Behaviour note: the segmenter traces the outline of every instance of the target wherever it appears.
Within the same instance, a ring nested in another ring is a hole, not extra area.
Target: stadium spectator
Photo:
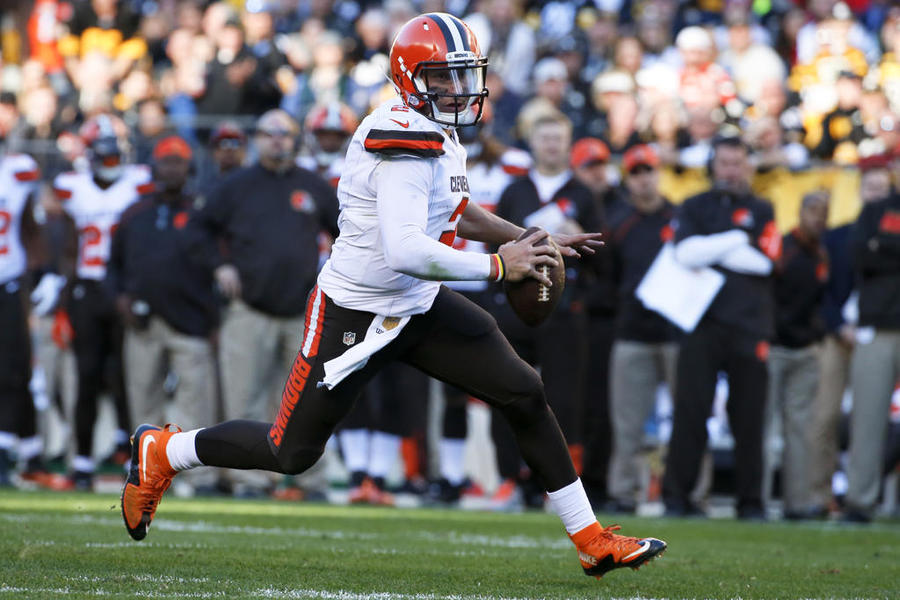
[[[248,87],[251,92],[245,103],[245,110],[251,114],[260,114],[270,109],[279,107],[282,92],[277,82],[276,74],[287,62],[275,39],[274,18],[272,13],[276,8],[275,3],[264,0],[252,0],[246,3],[240,19],[246,35],[246,45],[257,62]]]
[[[726,371],[729,383],[728,416],[735,442],[737,518],[759,520],[766,518],[761,494],[762,472],[762,434],[767,382],[766,362],[769,342],[774,332],[773,301],[770,276],[773,262],[780,256],[781,240],[775,225],[772,207],[751,194],[749,186],[750,168],[747,148],[738,138],[722,137],[714,141],[711,163],[712,190],[687,199],[679,209],[675,234],[675,256],[679,262],[690,268],[713,267],[724,276],[724,283],[694,330],[681,341],[678,360],[673,426],[663,484],[663,494],[667,515],[679,517],[702,514],[702,509],[690,502],[689,495],[696,484],[707,437],[706,421],[713,403],[718,371]]]
[[[861,63],[876,63],[880,56],[877,40],[856,20],[847,3],[837,0],[811,0],[807,7],[809,19],[796,33],[796,54],[797,62],[803,64],[811,63],[824,52],[840,55],[847,50],[859,55]],[[835,53],[835,48],[841,49]]]
[[[688,109],[711,104],[718,105],[731,111],[735,109],[736,94],[735,85],[725,70],[713,61],[714,46],[712,38],[705,29],[692,25],[680,31],[676,39],[676,45],[681,54],[683,66],[679,73],[680,81],[679,95]]]
[[[818,158],[831,159],[844,164],[854,164],[858,157],[857,145],[865,138],[862,115],[860,113],[860,103],[862,96],[862,79],[852,71],[842,71],[839,75],[835,86],[837,98],[836,107],[824,116],[821,123],[821,139],[811,153]]]
[[[531,92],[530,79],[536,59],[536,42],[534,30],[520,20],[524,4],[523,0],[488,0],[479,4],[480,10],[465,17],[465,22],[472,28],[482,45],[482,50],[489,59],[492,70],[500,75],[505,88],[518,95],[527,96]]]
[[[811,516],[808,478],[809,464],[816,449],[811,444],[811,423],[814,417],[816,388],[820,377],[820,354],[819,345],[825,330],[822,314],[822,302],[828,275],[828,255],[822,239],[827,223],[830,197],[820,192],[813,192],[803,197],[798,227],[783,237],[783,256],[776,262],[774,282],[775,312],[775,332],[768,358],[769,387],[766,405],[766,421],[764,439],[764,469],[763,496],[767,501],[772,498],[775,465],[780,464],[783,516],[787,519],[802,519]],[[779,431],[782,444],[778,445]]]
[[[667,544],[654,538],[625,538],[603,528],[596,520],[573,467],[559,428],[545,401],[539,375],[514,353],[485,312],[438,283],[419,278],[449,274],[458,279],[519,279],[556,254],[552,247],[532,245],[547,235],[540,232],[514,243],[523,230],[465,202],[465,154],[456,138],[443,134],[441,125],[475,124],[486,92],[483,86],[484,60],[473,35],[459,19],[434,12],[411,21],[399,31],[392,49],[392,77],[405,96],[385,102],[356,132],[347,160],[361,177],[347,177],[347,187],[341,185],[344,208],[341,225],[344,230],[309,299],[309,323],[285,390],[281,414],[274,423],[239,421],[185,433],[166,431],[150,425],[137,429],[135,444],[153,446],[152,453],[139,453],[123,492],[123,515],[127,531],[135,540],[144,538],[159,501],[177,471],[205,464],[234,467],[261,467],[280,472],[301,472],[317,461],[337,421],[349,411],[364,384],[390,360],[398,358],[449,382],[458,384],[502,408],[516,431],[520,448],[549,494],[550,502],[574,542],[585,574],[597,576],[615,568],[640,565],[663,551]],[[485,242],[504,243],[496,257],[460,252],[447,247],[461,222],[463,232]],[[446,54],[459,45],[461,35],[466,38],[470,87],[452,87]],[[577,255],[572,246],[586,250],[597,234],[563,235],[556,237],[567,255]],[[436,71],[424,75],[429,84],[423,90],[401,76],[409,69],[420,70],[420,60]],[[350,350],[343,348],[351,333],[365,329],[368,334]],[[410,57],[409,46],[437,48],[431,56]],[[422,115],[405,104],[417,99],[430,105]],[[447,352],[458,357],[460,352],[483,360],[447,361]],[[449,181],[432,173],[436,164],[454,174]],[[398,111],[410,120],[392,125],[391,117]],[[410,158],[384,161],[385,154]],[[429,148],[417,143],[428,133]],[[441,30],[456,31],[456,41]],[[439,159],[423,165],[422,157]],[[377,280],[381,291],[371,292]],[[545,286],[551,280],[538,276]]]
[[[553,55],[540,60],[535,64],[533,72],[534,95],[522,110],[527,111],[529,105],[546,105],[565,114],[573,123],[574,130],[580,131],[585,118],[586,101],[583,95],[571,85],[570,74],[564,62]]]
[[[785,65],[770,45],[753,39],[749,12],[731,11],[727,15],[727,47],[718,56],[717,63],[723,67],[734,82],[738,98],[748,104],[753,104],[758,98],[760,84],[768,79],[784,80],[786,73]]]
[[[614,277],[617,284],[618,308],[615,323],[615,339],[611,352],[609,370],[609,391],[613,446],[610,462],[608,485],[610,500],[603,508],[615,512],[634,513],[639,499],[642,451],[644,447],[644,424],[653,413],[659,385],[665,383],[671,391],[675,389],[675,373],[678,349],[675,327],[658,314],[647,310],[636,297],[635,291],[665,242],[671,241],[675,208],[658,191],[660,160],[649,145],[636,145],[626,152],[623,161],[627,206],[618,211],[606,224],[606,242],[612,257]]]
[[[73,5],[72,18],[66,23],[67,33],[59,41],[58,48],[65,60],[66,68],[73,80],[78,80],[75,74],[79,69],[79,60],[83,61],[92,55],[97,54],[109,59],[108,68],[110,78],[114,81],[120,80],[130,69],[135,62],[145,56],[147,52],[146,41],[138,35],[140,16],[133,11],[131,5],[114,0],[90,0],[90,2],[80,2]]]
[[[900,287],[900,195],[894,190],[891,196],[864,205],[851,235],[852,256],[859,288],[859,320],[851,368],[851,383],[854,398],[850,422],[850,440],[845,520],[856,522],[868,522],[872,517],[879,493],[891,396],[900,375],[900,311],[896,300]]]
[[[106,275],[112,234],[118,225],[121,214],[143,194],[153,189],[149,168],[124,163],[125,151],[121,134],[125,124],[104,114],[85,124],[82,136],[87,144],[91,170],[84,172],[63,173],[54,178],[54,189],[77,228],[77,256],[71,258],[73,272],[69,274],[66,308],[71,318],[74,350],[78,373],[78,394],[75,412],[76,449],[73,457],[71,478],[78,489],[89,490],[93,485],[95,462],[92,456],[95,424],[101,390],[108,388],[113,398],[117,415],[114,461],[123,465],[128,459],[130,421],[122,370],[122,324],[116,312],[114,297],[102,283]]]
[[[289,369],[290,356],[303,329],[305,299],[315,279],[318,263],[318,232],[324,230],[335,236],[338,208],[334,192],[319,176],[294,165],[299,128],[289,115],[277,109],[260,116],[254,138],[259,155],[258,163],[229,174],[210,195],[204,207],[187,225],[189,251],[202,267],[213,269],[220,290],[230,301],[223,320],[220,337],[220,360],[222,369],[225,412],[227,418],[264,420],[274,417],[279,390],[273,386]],[[236,495],[258,495],[269,492],[270,477],[256,473],[241,472],[232,474]],[[292,274],[287,280],[282,275],[286,270]],[[214,240],[225,243],[221,249]]]
[[[232,17],[225,22],[215,37],[209,38],[214,44],[214,55],[206,66],[206,76],[202,94],[197,97],[196,104],[198,114],[215,116],[250,113],[251,104],[253,76],[258,67],[258,61],[246,44],[244,31],[239,21]]]
[[[155,146],[152,156],[155,190],[124,211],[112,240],[106,282],[114,294],[116,308],[125,327],[123,357],[130,412],[135,422],[159,422],[171,419],[197,426],[214,418],[215,375],[210,335],[218,322],[218,303],[214,293],[212,271],[203,269],[184,259],[184,228],[194,214],[194,198],[184,191],[193,154],[186,141],[176,136],[162,138]],[[188,480],[196,492],[212,491],[214,474],[205,469],[192,474]],[[178,378],[173,401],[170,406],[166,398],[165,382],[170,372]]]

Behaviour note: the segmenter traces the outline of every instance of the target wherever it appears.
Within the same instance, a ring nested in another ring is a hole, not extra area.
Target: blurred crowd
[[[507,312],[498,288],[461,286],[494,314],[519,353],[541,369],[547,390],[595,508],[632,512],[644,501],[660,499],[667,432],[659,414],[671,414],[680,331],[663,319],[649,320],[628,303],[664,241],[683,201],[717,183],[716,148],[722,139],[739,139],[749,165],[747,188],[769,202],[778,231],[813,259],[799,266],[773,254],[773,347],[806,348],[809,355],[766,353],[771,388],[752,400],[769,406],[758,478],[764,499],[786,494],[785,515],[800,518],[827,515],[846,491],[837,457],[848,408],[840,405],[850,384],[849,361],[860,330],[856,299],[870,268],[855,261],[848,234],[864,206],[892,195],[900,183],[900,9],[888,0],[386,0],[33,0],[1,3],[0,130],[5,154],[31,158],[9,172],[32,193],[43,249],[28,256],[34,348],[32,394],[42,410],[57,404],[73,432],[64,481],[47,473],[37,443],[19,444],[20,470],[42,486],[91,489],[98,464],[129,461],[128,431],[143,418],[165,419],[168,403],[187,427],[238,417],[272,420],[304,323],[304,298],[336,232],[336,196],[344,147],[362,117],[395,93],[386,76],[393,32],[418,13],[440,11],[460,16],[473,29],[489,61],[484,124],[459,132],[469,151],[472,200],[520,223],[606,231],[609,249],[596,264],[570,271],[572,291],[542,335],[522,328]],[[458,390],[439,390],[444,406],[439,442],[424,444],[428,380],[399,366],[378,379],[336,438],[350,477],[351,501],[391,504],[385,481],[401,456],[406,489],[446,503],[480,492],[496,510],[541,505],[508,432],[492,424],[499,483],[487,490],[463,468],[467,406],[474,402]],[[328,479],[315,469],[292,482],[253,472],[232,477],[202,470],[191,482],[195,492],[322,499]],[[92,178],[106,194],[124,180],[115,219],[94,241],[84,222]],[[707,456],[675,503],[665,503],[672,516],[692,515],[712,489],[716,462]],[[93,432],[99,394],[116,397],[117,431],[111,456],[94,456]],[[884,443],[855,450],[848,466],[878,481],[896,462],[890,431]],[[14,440],[39,439],[39,426],[0,423],[0,469],[12,472]],[[900,376],[900,357],[878,374],[893,373],[887,395],[853,431],[890,422],[887,407]],[[184,305],[136,291],[162,285],[151,273],[178,274]],[[866,483],[848,514],[859,521],[871,519],[880,484]],[[263,189],[289,196],[290,217],[253,208]],[[520,208],[532,192],[540,203],[566,201],[557,220]],[[621,400],[639,389],[649,403],[623,416]],[[281,241],[304,249],[302,258],[273,249]],[[278,283],[300,295],[292,305],[277,288]],[[441,451],[430,470],[423,447]],[[805,383],[790,379],[792,367],[807,374]],[[207,316],[180,323],[186,309]],[[819,479],[793,486],[812,468]],[[895,336],[900,322],[876,323]],[[732,431],[714,438],[732,447]]]

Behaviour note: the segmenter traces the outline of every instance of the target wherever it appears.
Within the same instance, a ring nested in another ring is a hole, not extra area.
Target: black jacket
[[[528,175],[516,179],[504,190],[495,210],[497,215],[515,224],[522,225],[527,217],[536,211],[555,202],[567,217],[574,219],[586,233],[600,231],[600,222],[593,199],[591,191],[573,177],[562,186],[546,204],[541,202],[536,187]],[[587,262],[565,257],[566,275],[566,288],[560,301],[560,307],[564,309],[572,308],[572,302],[583,303],[585,288],[585,277],[581,274],[584,268],[590,266]]]
[[[307,170],[295,167],[282,174],[270,172],[257,164],[231,173],[210,196],[196,218],[188,224],[188,232],[191,258],[211,270],[226,262],[235,265],[241,278],[243,301],[256,309],[275,316],[294,316],[303,313],[308,293],[315,281],[318,265],[318,233],[324,230],[336,237],[339,208],[334,191],[321,177]],[[211,240],[219,240],[219,245],[211,244]]]
[[[150,305],[151,313],[159,316],[175,329],[188,335],[207,336],[218,323],[218,307],[211,270],[186,261],[185,225],[197,215],[191,208],[191,198],[185,197],[174,207],[163,203],[157,194],[146,196],[126,210],[112,239],[110,257],[107,267],[107,284],[116,295],[125,293]]]
[[[824,320],[822,316],[822,303],[829,270],[827,253],[821,241],[808,239],[799,231],[795,230],[783,238],[783,255],[776,268],[775,285],[776,317],[776,334],[773,341],[776,345],[792,348],[801,348],[817,342],[824,336],[825,330]]]
[[[665,242],[671,238],[672,232],[670,223],[676,210],[670,203],[666,202],[659,210],[650,214],[643,213],[630,205],[616,213],[609,223],[606,237],[606,244],[612,256],[614,279],[618,285],[618,311],[616,315],[615,335],[617,339],[654,343],[675,340],[677,333],[675,327],[666,319],[657,313],[647,309],[635,295],[635,291]]]
[[[771,205],[749,194],[737,194],[722,190],[714,189],[689,198],[682,204],[677,216],[675,236],[675,244],[693,235],[710,235],[736,229],[745,230],[755,245],[762,250],[760,239],[769,240],[774,246],[767,244],[765,249],[770,252],[777,248],[778,234],[774,221],[774,213]],[[725,275],[725,282],[704,317],[733,327],[757,337],[770,340],[774,333],[774,301],[771,276],[761,276],[738,273],[714,264],[714,268]]]
[[[824,291],[822,311],[827,333],[834,333],[844,324],[843,309],[854,288],[854,269],[850,241],[853,224],[848,224],[826,231],[824,238],[824,244],[828,255],[829,275]]]
[[[859,284],[859,325],[894,330],[900,329],[900,194],[896,193],[889,198],[864,205],[851,235],[854,262]]]

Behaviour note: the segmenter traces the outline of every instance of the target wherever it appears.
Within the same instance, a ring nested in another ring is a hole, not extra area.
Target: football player
[[[8,154],[0,157],[0,487],[12,485],[13,455],[14,449],[24,466],[20,479],[53,489],[64,489],[68,487],[66,479],[47,473],[42,458],[43,442],[37,431],[36,411],[29,386],[32,370],[32,356],[25,301],[22,296],[26,286],[25,276],[29,260],[39,248],[40,234],[34,215],[34,192],[39,173],[37,164],[31,157],[23,154]],[[49,275],[39,295],[56,284],[54,276]]]
[[[498,408],[514,429],[524,458],[547,490],[551,504],[575,544],[585,573],[598,577],[615,567],[637,567],[666,549],[661,539],[622,537],[598,524],[575,470],[556,420],[546,402],[539,374],[516,355],[488,313],[440,283],[444,280],[521,280],[530,276],[548,286],[553,284],[537,267],[557,265],[553,244],[534,245],[548,235],[541,230],[515,242],[524,230],[470,203],[464,151],[455,128],[477,124],[487,92],[483,82],[487,64],[470,29],[459,19],[440,12],[414,17],[399,30],[390,52],[391,78],[401,97],[386,101],[361,123],[350,143],[338,191],[342,211],[333,251],[308,299],[305,333],[284,389],[281,407],[274,422],[232,421],[188,432],[148,425],[139,426],[133,436],[132,467],[121,496],[125,527],[134,539],[144,539],[161,497],[178,471],[204,465],[301,473],[318,459],[334,427],[349,410],[366,382],[390,360],[401,360]],[[575,257],[600,245],[599,233],[559,234],[553,238],[563,255]],[[456,235],[500,246],[496,254],[465,253],[451,247]]]
[[[78,239],[73,278],[67,291],[68,299],[67,306],[74,334],[72,343],[78,374],[78,385],[75,415],[76,449],[72,464],[72,479],[78,489],[91,489],[95,467],[92,457],[93,431],[98,412],[98,397],[104,387],[104,378],[108,361],[112,368],[110,386],[117,414],[115,461],[124,464],[128,458],[127,449],[129,422],[122,372],[121,353],[123,332],[112,295],[103,283],[112,237],[122,213],[142,195],[152,190],[151,172],[146,166],[124,164],[124,146],[120,138],[123,126],[106,114],[85,123],[81,133],[86,142],[90,171],[62,173],[54,179],[54,191],[75,224]]]

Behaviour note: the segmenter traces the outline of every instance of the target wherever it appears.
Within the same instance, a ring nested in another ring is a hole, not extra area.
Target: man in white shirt
[[[548,235],[543,230],[515,242],[524,230],[469,203],[464,151],[454,128],[477,123],[487,91],[483,85],[487,59],[481,56],[475,36],[461,21],[444,13],[431,13],[411,19],[397,34],[391,52],[391,72],[401,97],[385,102],[363,121],[352,138],[338,189],[340,234],[308,300],[305,331],[274,423],[235,421],[183,433],[144,424],[135,431],[132,468],[122,494],[122,511],[127,530],[134,539],[144,539],[159,500],[178,471],[204,465],[298,473],[315,463],[335,426],[350,409],[365,383],[389,360],[404,361],[497,407],[514,429],[524,458],[548,492],[551,504],[575,544],[585,573],[598,577],[615,567],[638,567],[667,548],[660,539],[620,537],[597,522],[569,456],[566,443],[545,398],[539,374],[516,355],[488,313],[439,283],[443,280],[520,280],[529,277],[551,284],[536,268],[556,264],[554,245],[534,246]],[[599,245],[599,234],[555,235],[561,254],[574,257]],[[457,232],[463,237],[501,246],[495,255],[468,253],[451,248]]]

